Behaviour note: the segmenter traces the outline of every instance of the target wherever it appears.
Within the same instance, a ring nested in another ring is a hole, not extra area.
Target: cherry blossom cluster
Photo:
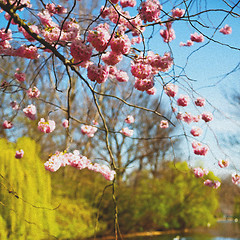
[[[192,143],[192,147],[194,151],[194,154],[199,155],[203,155],[204,157],[207,153],[209,149],[207,145],[203,145],[202,143],[195,141],[193,142]]]
[[[55,126],[55,121],[51,120],[45,121],[44,117],[43,119],[42,117],[38,123],[38,128],[41,132],[46,133],[50,133],[54,131],[56,124]]]
[[[24,152],[21,148],[19,151],[16,151],[15,156],[16,159],[20,159],[23,158]]]
[[[97,163],[91,163],[91,162],[87,157],[80,155],[79,151],[77,150],[76,150],[72,152],[74,153],[61,152],[57,152],[49,158],[47,162],[44,163],[45,169],[50,171],[53,172],[57,171],[60,167],[71,166],[76,168],[80,170],[87,168],[89,170],[93,171],[98,172],[104,176],[106,180],[111,181],[113,180],[116,173],[107,166],[105,165],[101,165]]]
[[[87,135],[89,137],[94,137],[94,135],[97,131],[97,127],[95,126],[87,125],[83,125],[82,127],[81,125],[81,130],[82,134]]]
[[[204,181],[204,185],[211,187],[215,189],[219,188],[221,184],[221,182],[217,181],[213,181],[208,179]]]

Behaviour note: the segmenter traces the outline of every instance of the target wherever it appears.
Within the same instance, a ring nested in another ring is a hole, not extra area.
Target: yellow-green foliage
[[[17,144],[10,143],[4,139],[0,139],[0,172],[3,177],[0,181],[0,201],[6,206],[0,205],[0,222],[1,228],[0,232],[1,240],[7,239],[4,237],[7,233],[9,239],[26,240],[51,239],[51,235],[57,235],[57,225],[55,222],[55,211],[51,210],[54,206],[51,205],[51,180],[49,175],[44,168],[43,163],[39,158],[39,147],[33,140],[25,137],[18,139]],[[20,149],[24,149],[24,155],[22,159],[15,159],[15,152]]]

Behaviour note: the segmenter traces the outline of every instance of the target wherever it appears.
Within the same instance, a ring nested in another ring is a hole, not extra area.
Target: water
[[[218,222],[215,226],[208,228],[200,228],[196,229],[190,233],[182,233],[167,235],[163,235],[155,237],[147,237],[129,238],[129,240],[240,240],[240,223],[238,223],[227,221],[220,221],[222,222]]]

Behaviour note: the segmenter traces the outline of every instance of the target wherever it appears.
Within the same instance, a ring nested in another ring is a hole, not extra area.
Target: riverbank
[[[118,239],[125,239],[129,240],[134,239],[134,240],[139,238],[144,240],[149,238],[158,239],[157,237],[160,236],[165,236],[170,235],[172,240],[174,238],[171,236],[181,236],[181,237],[193,235],[207,235],[210,237],[219,237],[235,239],[239,239],[240,235],[240,225],[238,222],[222,220],[223,221],[218,221],[214,226],[204,227],[200,227],[192,229],[176,230],[159,231],[145,232],[138,232],[126,234],[122,234],[120,238],[118,235]],[[86,239],[89,240],[114,240],[116,236],[104,236],[106,237],[92,238]]]

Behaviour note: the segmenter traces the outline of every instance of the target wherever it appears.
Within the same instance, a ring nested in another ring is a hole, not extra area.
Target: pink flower
[[[149,78],[141,79],[136,78],[135,81],[134,87],[138,90],[141,91],[147,91],[153,88],[154,85],[153,78]]]
[[[182,112],[178,112],[177,117],[176,115],[176,119],[180,120],[179,121],[183,120],[183,113]]]
[[[204,176],[204,175],[208,175],[208,171],[205,169],[203,169],[199,167],[195,168],[194,169],[194,173],[195,177],[200,178]]]
[[[80,39],[75,39],[72,43],[70,47],[70,52],[74,59],[74,62],[86,61],[90,60],[92,53],[93,48],[92,47],[91,45],[87,45]]]
[[[194,122],[199,122],[201,119],[201,115],[196,115],[198,116],[192,116],[193,123]]]
[[[213,120],[213,116],[212,113],[208,112],[204,112],[206,113],[202,113],[202,115],[201,115],[203,120],[206,122],[212,121]]]
[[[38,123],[38,128],[41,132],[48,133],[53,132],[55,128],[55,122],[52,120],[45,121],[44,117],[43,119],[42,117]]]
[[[222,168],[228,167],[229,165],[229,161],[227,160],[219,160],[218,163],[218,165]]]
[[[193,136],[200,136],[202,133],[202,129],[199,127],[193,126],[190,132]]]
[[[182,106],[183,107],[187,106],[190,100],[189,96],[187,95],[180,95],[179,99],[177,101],[178,106]]]
[[[107,53],[102,55],[102,60],[103,60],[105,64],[114,66],[115,65],[121,61],[123,57],[124,56],[120,53],[118,53],[111,51],[112,52],[107,52]]]
[[[129,7],[134,7],[136,4],[136,0],[120,0],[120,5],[121,3],[122,8]]]
[[[204,180],[204,185],[215,188],[216,189],[220,187],[221,183],[218,181],[212,181],[208,179],[205,181]]]
[[[200,97],[196,99],[195,104],[197,106],[201,107],[205,105],[205,99]]]
[[[89,137],[93,137],[96,132],[97,132],[97,128],[94,126],[87,125],[83,125],[81,128],[81,130],[82,134],[87,135]]]
[[[145,22],[143,23],[157,21],[159,18],[162,7],[159,2],[158,0],[145,0],[147,1],[143,1],[141,4],[139,12],[141,19]]]
[[[175,18],[179,18],[183,16],[185,12],[185,10],[183,9],[175,8],[177,9],[172,9],[172,17]]]
[[[66,119],[65,118],[62,122],[62,124],[64,128],[68,128],[69,126],[69,121]]]
[[[169,83],[165,86],[164,87],[164,92],[170,97],[175,97],[178,91],[178,86],[171,83]]]
[[[128,115],[125,120],[126,123],[130,124],[134,123],[135,120],[133,116],[132,115]]]
[[[189,40],[188,39],[186,43],[180,42],[179,46],[180,45],[181,46],[185,46],[189,47],[193,45],[194,44],[193,41]]]
[[[160,124],[160,128],[163,128],[164,129],[169,127],[169,125],[167,120],[162,120]]]
[[[160,30],[160,34],[162,37],[165,43],[166,41],[166,43],[170,42],[176,38],[174,29],[171,27],[166,27],[168,28],[164,30]]]
[[[129,129],[128,127],[124,127],[126,128],[121,128],[123,129],[119,132],[128,137],[131,137],[132,136],[134,131]]]
[[[88,43],[89,41],[95,49],[100,52],[105,50],[106,49],[109,42],[111,36],[110,35],[108,31],[109,27],[109,25],[105,23],[106,24],[100,24],[91,31],[89,31],[87,39]]]
[[[236,173],[237,174],[232,174],[232,182],[237,185],[238,184],[240,184],[240,175]]]
[[[40,96],[40,92],[37,87],[34,86],[33,88],[29,88],[29,90],[27,92],[29,98],[38,98]]]
[[[5,120],[2,125],[4,129],[11,129],[13,126],[12,122]]]
[[[136,77],[137,78],[141,79],[145,79],[151,76],[152,74],[152,66],[142,59],[141,61],[140,59],[131,63],[131,71],[132,75]]]
[[[127,82],[129,79],[128,75],[125,71],[119,70],[116,74],[115,76],[117,81],[120,82]]]
[[[36,109],[35,105],[31,104],[32,105],[29,105],[25,108],[23,110],[24,113],[26,117],[27,117],[32,120],[35,120],[36,118]]]
[[[207,153],[209,149],[208,146],[204,145],[199,142],[194,141],[192,144],[193,150],[194,150],[194,154],[199,155],[205,156]]]
[[[28,41],[32,42],[36,41],[35,38],[34,38],[29,34],[27,32],[23,27],[18,27],[18,29],[24,36]],[[40,32],[37,26],[35,25],[30,25],[29,28],[30,30],[38,35]]]
[[[110,45],[113,52],[120,54],[128,54],[130,50],[131,46],[131,42],[127,35],[123,34],[119,36],[117,35],[111,39]]]
[[[50,157],[48,161],[44,163],[45,169],[49,171],[54,172],[58,170],[62,165],[62,163],[63,153],[61,152],[56,152],[55,154]]]
[[[25,152],[21,149],[22,150],[16,151],[15,158],[20,159],[23,157],[24,153]]]
[[[100,64],[99,65],[91,64],[93,65],[89,65],[87,70],[87,74],[88,78],[92,81],[95,81],[100,84],[101,83],[105,82],[107,80],[109,73],[109,67],[105,65],[106,66],[104,66]]]
[[[13,110],[18,110],[19,109],[19,105],[18,104],[16,101],[12,101],[10,104],[10,106],[11,106]]]
[[[114,179],[114,175],[117,173],[115,171],[110,169],[109,167],[105,165],[101,165],[97,163],[93,163],[95,164],[90,164],[88,165],[88,169],[93,171],[98,172],[104,176],[106,180],[111,181]]]
[[[20,82],[21,82],[25,81],[26,77],[25,73],[20,72],[19,67],[18,69],[17,67],[16,72],[14,75],[16,79]]]
[[[190,124],[193,120],[193,115],[192,117],[191,113],[187,113],[186,111],[186,113],[182,115],[182,120],[188,124]]]
[[[204,40],[204,36],[202,34],[198,34],[196,31],[193,35],[192,33],[190,37],[191,41],[196,42],[203,42]]]
[[[226,24],[224,27],[219,30],[220,32],[226,35],[233,33],[232,32],[232,28],[228,25]]]
[[[155,95],[157,90],[155,89],[157,88],[153,87],[147,90],[146,91],[147,94],[150,95]]]

